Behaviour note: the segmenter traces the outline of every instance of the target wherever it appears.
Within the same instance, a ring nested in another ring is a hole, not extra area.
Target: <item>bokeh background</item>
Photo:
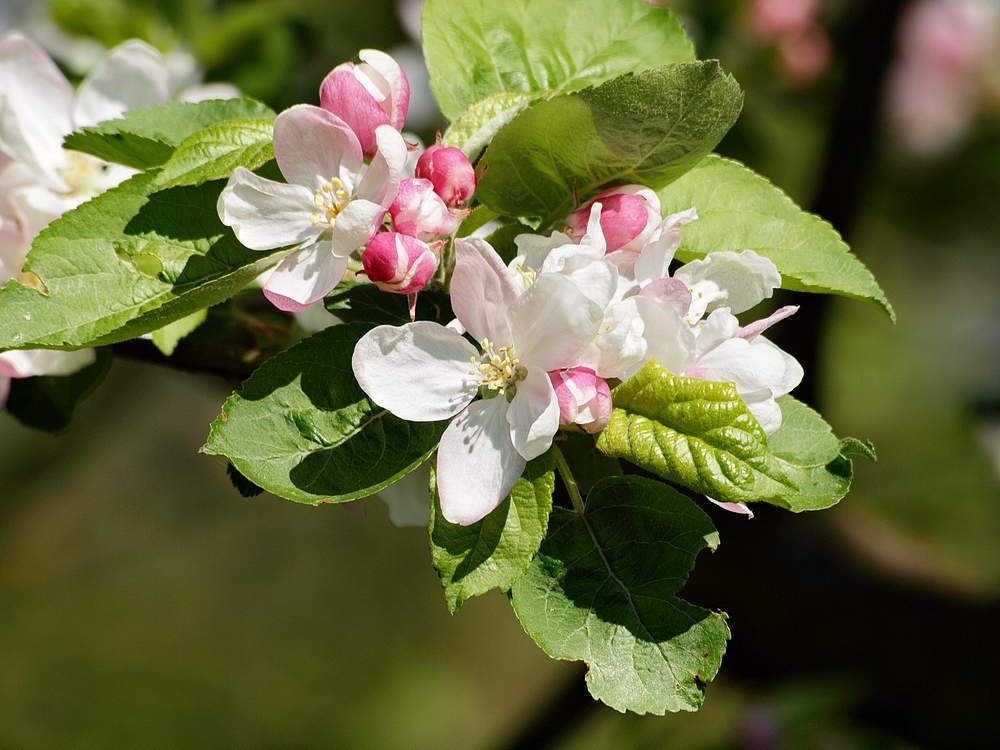
[[[879,462],[856,461],[855,488],[836,509],[806,517],[764,507],[751,522],[709,507],[723,540],[716,554],[702,557],[684,594],[691,602],[728,611],[734,637],[719,677],[699,714],[643,718],[620,715],[587,699],[578,665],[550,661],[524,634],[501,594],[471,600],[454,618],[446,612],[423,530],[396,528],[378,498],[343,507],[302,507],[267,495],[245,499],[230,484],[224,463],[197,453],[233,382],[121,358],[65,430],[54,436],[28,428],[10,413],[0,413],[0,748],[467,748],[829,750],[872,748],[1000,748],[1000,331],[1000,0],[675,0],[702,57],[718,57],[747,91],[745,113],[719,149],[765,174],[802,204],[831,220],[882,283],[899,316],[895,325],[859,302],[788,296],[804,310],[774,331],[808,369],[798,396],[820,408],[837,433],[874,441]],[[137,35],[171,54],[180,74],[230,81],[276,108],[315,100],[322,75],[366,46],[389,51],[406,66],[414,91],[409,127],[429,142],[440,127],[417,47],[420,3],[383,0],[0,0],[0,28],[20,28],[46,46],[70,75],[82,75],[106,47]]]

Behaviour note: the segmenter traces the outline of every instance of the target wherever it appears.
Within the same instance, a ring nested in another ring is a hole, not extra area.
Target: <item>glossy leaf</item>
[[[548,535],[527,574],[513,585],[511,602],[526,632],[553,658],[585,661],[588,665],[587,685],[592,695],[617,710],[659,714],[700,708],[706,685],[718,672],[729,634],[725,616],[699,608],[675,597],[686,581],[699,550],[718,546],[718,535],[706,514],[688,499],[660,482],[632,476],[603,479],[589,494],[583,515],[563,509],[553,510]]]
[[[742,93],[733,78],[723,73],[717,62],[709,61],[662,67],[615,79],[591,89],[541,102],[520,114],[497,134],[481,161],[485,170],[477,190],[477,198],[490,209],[505,215],[548,217],[549,222],[562,217],[577,204],[609,186],[622,183],[641,183],[658,189],[681,176],[704,158],[734,124],[742,106]]]
[[[197,185],[211,180],[227,178],[239,165],[253,171],[274,158],[273,133],[273,118],[260,119],[242,119],[228,120],[202,129],[185,139],[178,147],[164,165],[157,179],[157,184],[161,189],[183,185]]]
[[[281,259],[275,252],[256,252],[243,247],[218,218],[216,204],[224,183],[218,182],[157,192],[155,171],[136,176],[54,221],[36,237],[23,268],[35,274],[45,287],[45,293],[12,280],[0,292],[0,348],[74,348],[118,342],[148,333],[226,299]]]
[[[699,218],[683,228],[681,246],[675,255],[682,262],[704,257],[710,252],[752,250],[774,262],[782,276],[782,287],[794,290],[836,294],[872,304],[894,320],[892,307],[871,273],[851,251],[833,227],[821,218],[804,211],[770,182],[737,162],[712,155],[674,183],[659,191],[664,215],[696,207]]]
[[[452,122],[469,107],[495,94],[555,94],[576,91],[621,75],[662,65],[695,60],[694,50],[675,14],[665,8],[655,8],[637,1],[579,0],[427,0],[423,12],[422,34],[431,87],[442,113]]]
[[[420,423],[403,421],[369,400],[354,378],[351,362],[356,341],[371,327],[360,324],[346,324],[324,329],[267,361],[257,369],[239,392],[230,396],[213,425],[203,452],[226,457],[247,480],[282,498],[313,505],[354,500],[378,492],[425,461],[434,450],[448,422]]]

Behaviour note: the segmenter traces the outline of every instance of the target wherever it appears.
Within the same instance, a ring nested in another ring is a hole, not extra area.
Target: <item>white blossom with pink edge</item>
[[[458,217],[453,214],[443,200],[434,190],[434,186],[428,179],[408,178],[401,182],[395,199],[389,208],[393,229],[398,232],[426,242],[454,233],[460,222]]]
[[[365,155],[371,157],[379,147],[376,137],[376,129],[387,124],[399,132],[403,127],[408,109],[410,93],[408,80],[401,67],[386,53],[372,49],[364,49],[358,54],[363,63],[356,65],[352,62],[346,62],[334,68],[323,81],[320,90],[321,107],[340,118],[355,132]]]
[[[435,421],[454,418],[442,436],[437,457],[437,484],[443,515],[449,522],[467,525],[484,518],[509,494],[528,461],[547,451],[559,426],[560,404],[548,372],[572,369],[596,334],[603,315],[601,309],[582,294],[570,280],[557,274],[542,275],[523,292],[493,248],[483,241],[456,241],[456,263],[451,289],[453,308],[462,327],[480,343],[476,347],[453,329],[422,320],[399,327],[378,326],[363,337],[354,350],[353,368],[359,383],[373,401],[399,417],[413,421]]]
[[[239,241],[252,250],[268,250],[295,244],[299,247],[281,262],[265,283],[264,295],[281,310],[297,312],[325,297],[345,275],[350,254],[366,245],[377,232],[398,190],[406,160],[406,146],[400,134],[387,124],[377,128],[378,151],[365,171],[361,146],[354,132],[344,121],[322,108],[309,105],[297,105],[279,114],[274,123],[275,158],[287,184],[269,180],[237,167],[219,198],[218,210],[222,223],[232,227]]]

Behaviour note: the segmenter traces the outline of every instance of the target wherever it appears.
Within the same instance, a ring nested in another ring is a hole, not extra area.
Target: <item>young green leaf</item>
[[[523,94],[502,93],[490,95],[470,106],[449,128],[442,139],[442,145],[460,148],[473,161],[486,147],[498,131],[533,102],[542,97],[540,94]]]
[[[151,336],[153,343],[160,352],[166,356],[171,356],[180,341],[191,333],[204,323],[208,316],[208,310],[203,308],[185,317],[175,321],[162,328],[152,332]]]
[[[192,134],[181,143],[164,165],[157,179],[157,185],[162,189],[183,185],[197,185],[211,180],[227,178],[239,165],[253,171],[274,158],[273,133],[273,118],[260,119],[241,119],[229,120],[209,126]]]
[[[721,70],[717,61],[706,61],[662,67],[616,78],[595,88],[541,102],[517,116],[497,134],[481,161],[485,170],[476,192],[481,203],[502,215],[547,217],[542,226],[565,215],[573,206],[611,185],[630,182],[661,188],[699,163],[715,146],[735,122],[742,106],[742,93],[735,81]]]
[[[707,516],[692,501],[659,482],[632,476],[603,479],[589,494],[583,515],[557,508],[552,513],[547,537],[527,574],[515,583],[511,592],[512,605],[525,630],[546,653],[553,658],[587,661],[587,684],[592,695],[617,710],[663,715],[666,711],[697,710],[703,702],[705,686],[718,672],[729,635],[725,615],[695,607],[675,597],[687,579],[699,550],[718,546],[718,535]]]
[[[629,72],[637,72],[661,65],[695,60],[694,49],[673,12],[638,2],[609,2],[605,0],[504,0],[427,0],[423,12],[422,34],[431,87],[442,113],[451,122],[478,101],[496,94],[552,94],[573,92]]]
[[[769,439],[737,394],[733,384],[675,376],[653,361],[612,392],[615,406],[610,422],[599,438],[598,448],[610,456],[624,459],[658,475],[722,502],[768,502],[795,511],[816,510],[835,505],[848,491],[852,474],[852,463],[840,455],[836,438],[817,413],[790,397],[782,397],[783,426]]]
[[[894,320],[892,307],[871,273],[851,252],[834,228],[820,217],[805,212],[770,182],[737,162],[712,155],[675,182],[659,191],[664,215],[696,207],[699,219],[684,227],[681,246],[675,256],[682,261],[705,257],[709,252],[753,250],[774,262],[782,276],[784,288],[809,292],[832,293],[866,302],[881,310]]]
[[[549,453],[529,463],[508,497],[485,518],[469,526],[452,525],[442,517],[436,492],[432,493],[433,499],[430,529],[432,559],[441,579],[449,609],[454,614],[467,599],[496,588],[507,590],[526,572],[544,537],[552,505],[554,486],[554,463]]]
[[[371,327],[363,324],[347,324],[330,327],[304,340],[262,364],[246,382],[241,392],[230,396],[214,423],[203,452],[226,457],[241,475],[271,493],[293,501],[316,505],[329,502],[346,502],[376,493],[421,464],[434,450],[448,422],[419,423],[403,421],[369,401],[354,378],[351,362],[356,341]]]
[[[176,148],[188,137],[205,127],[228,120],[239,119],[274,119],[275,113],[268,107],[252,98],[226,100],[212,100],[194,103],[174,102],[167,105],[128,111],[123,116],[71,134],[64,141],[64,148],[87,153],[108,161],[143,170],[162,165],[170,158]]]
[[[54,221],[36,237],[23,269],[36,275],[44,286],[44,293],[12,280],[0,292],[0,348],[45,348],[68,349],[118,342],[148,333],[228,298],[280,259],[279,251],[257,252],[244,248],[218,218],[216,202],[224,184],[217,182],[156,192],[156,172],[140,174]]]

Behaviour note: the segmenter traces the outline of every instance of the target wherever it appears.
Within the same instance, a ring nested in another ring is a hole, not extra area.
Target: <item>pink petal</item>
[[[778,322],[789,317],[798,311],[799,306],[783,306],[766,318],[755,321],[741,328],[736,335],[747,340],[752,341],[759,335]]]
[[[332,70],[323,81],[320,91],[322,108],[343,120],[355,134],[365,155],[370,156],[375,154],[377,146],[375,135],[376,128],[381,125],[391,125],[390,117],[355,74],[353,63],[346,63]]]
[[[387,98],[381,103],[389,118],[390,124],[397,130],[401,130],[406,120],[410,95],[409,83],[405,73],[398,63],[388,54],[374,49],[362,49],[358,56],[365,64],[360,66],[379,87],[379,89],[388,93]]]
[[[276,159],[282,174],[289,183],[301,185],[312,191],[334,178],[340,178],[349,194],[354,189],[357,176],[364,162],[360,143],[352,130],[344,121],[321,108],[304,104],[294,106],[280,113],[274,122],[274,143]]]

